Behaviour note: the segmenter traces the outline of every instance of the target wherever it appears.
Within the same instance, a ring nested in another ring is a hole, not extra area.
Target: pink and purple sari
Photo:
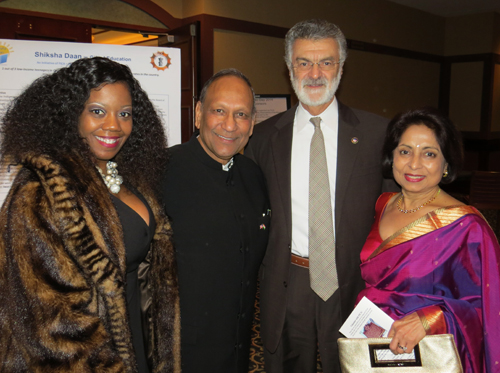
[[[500,247],[492,230],[479,212],[471,206],[452,206],[435,210],[420,218],[382,242],[378,227],[381,216],[387,203],[394,193],[386,193],[379,197],[376,208],[376,220],[361,254],[361,272],[367,288],[358,295],[358,302],[364,295],[396,320],[410,313],[419,311],[427,316],[440,310],[435,320],[444,320],[442,329],[435,326],[431,330],[453,334],[466,373],[500,372]]]

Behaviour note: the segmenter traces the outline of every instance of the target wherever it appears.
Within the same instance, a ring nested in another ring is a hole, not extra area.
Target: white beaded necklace
[[[107,175],[105,175],[99,166],[96,166],[98,170],[110,192],[115,194],[119,193],[121,187],[119,186],[123,183],[123,179],[119,174],[118,176],[117,164],[116,162],[108,161],[106,165],[107,171]]]

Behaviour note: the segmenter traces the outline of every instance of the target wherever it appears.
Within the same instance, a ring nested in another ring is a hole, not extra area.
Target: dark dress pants
[[[287,304],[284,329],[276,353],[271,353],[264,347],[265,369],[267,373],[317,373],[317,354],[319,353],[324,373],[340,373],[337,339],[342,337],[338,331],[341,326],[339,291],[337,291],[325,302],[311,290],[308,269],[291,264]]]

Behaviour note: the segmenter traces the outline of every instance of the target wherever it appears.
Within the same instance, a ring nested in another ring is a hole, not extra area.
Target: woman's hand
[[[389,332],[388,337],[393,337],[389,347],[394,354],[411,353],[416,345],[426,336],[426,332],[417,313],[414,312],[394,322]]]

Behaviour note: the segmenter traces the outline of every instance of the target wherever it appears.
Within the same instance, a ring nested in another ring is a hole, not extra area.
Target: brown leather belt
[[[294,254],[291,254],[291,263],[301,267],[308,268],[309,268],[309,259],[307,258],[298,256]]]

